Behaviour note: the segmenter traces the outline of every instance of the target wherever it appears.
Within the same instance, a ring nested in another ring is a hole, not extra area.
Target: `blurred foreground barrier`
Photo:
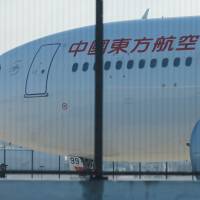
[[[46,199],[51,200],[67,200],[65,199],[82,200],[80,199],[87,200],[128,200],[132,199],[133,200],[200,200],[200,182],[196,181],[192,182],[193,181],[180,182],[182,181],[7,181],[3,180],[5,181],[0,181],[0,195],[1,199],[28,200],[42,200]]]

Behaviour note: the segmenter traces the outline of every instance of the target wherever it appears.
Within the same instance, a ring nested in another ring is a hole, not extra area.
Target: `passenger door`
[[[53,62],[55,56],[61,44],[57,43],[55,44],[46,44],[41,46],[35,55],[30,66],[27,77],[26,81],[25,90],[25,97],[44,97],[48,96],[48,90],[47,92],[48,82],[48,78],[51,66]]]

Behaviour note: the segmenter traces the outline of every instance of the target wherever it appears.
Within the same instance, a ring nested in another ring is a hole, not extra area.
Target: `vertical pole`
[[[1,178],[5,178],[6,176],[6,167],[7,169],[6,162],[6,146],[4,143],[4,166],[1,167],[3,167],[1,176],[3,177]],[[5,170],[5,171],[4,172],[4,170]]]
[[[31,176],[33,180],[33,175],[34,165],[33,161],[34,163],[34,152],[35,151],[31,150],[31,169],[32,173]]]
[[[103,102],[103,41],[103,0],[96,0],[96,28],[95,32],[96,36],[96,48],[95,61],[96,65],[95,74],[95,145],[95,152],[94,161],[95,159],[94,179],[101,179],[103,178],[102,174],[103,154]]]
[[[141,162],[139,162],[139,179],[141,179]]]
[[[115,165],[114,160],[112,164],[113,172],[113,179],[114,181],[115,169]]]
[[[60,179],[60,175],[61,165],[60,161],[61,163],[61,156],[59,154],[59,181]]]
[[[6,165],[6,145],[4,143],[4,165]]]
[[[168,162],[166,162],[165,172],[166,174],[166,181],[168,178]]]

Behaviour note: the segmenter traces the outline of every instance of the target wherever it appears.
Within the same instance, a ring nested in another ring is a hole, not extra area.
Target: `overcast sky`
[[[0,38],[0,54],[19,45],[46,35],[82,26],[93,24],[95,23],[95,0],[0,0],[0,29],[1,33]],[[150,8],[149,18],[181,16],[187,16],[200,15],[200,0],[104,0],[104,21],[106,22],[141,18],[146,9]]]

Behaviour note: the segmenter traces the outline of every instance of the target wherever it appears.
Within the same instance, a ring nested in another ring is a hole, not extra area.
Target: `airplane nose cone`
[[[194,172],[198,172],[199,174],[200,170],[200,121],[198,121],[193,129],[190,142],[190,155],[192,166],[193,173]],[[200,179],[200,175],[197,175],[196,178],[199,179]]]

